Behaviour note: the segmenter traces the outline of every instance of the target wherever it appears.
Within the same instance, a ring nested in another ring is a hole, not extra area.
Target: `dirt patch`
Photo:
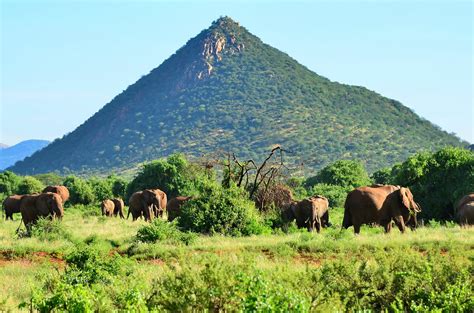
[[[34,264],[31,260],[25,259],[20,259],[10,260],[0,259],[0,267],[13,266],[23,268],[27,268],[33,266]]]
[[[165,262],[163,260],[159,259],[151,259],[147,261],[149,262],[148,263],[152,264],[153,265],[161,266],[165,265]]]
[[[24,267],[31,266],[35,264],[40,263],[49,262],[53,264],[57,264],[61,266],[65,266],[65,261],[57,256],[51,254],[47,252],[41,251],[32,252],[26,255],[17,256],[13,251],[0,251],[0,266],[5,266],[13,264]]]
[[[317,256],[309,254],[299,254],[293,258],[296,262],[303,263],[313,266],[318,267],[320,267],[322,264],[322,259],[317,257]]]

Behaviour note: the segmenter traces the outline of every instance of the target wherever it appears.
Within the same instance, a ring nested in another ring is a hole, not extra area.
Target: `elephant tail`
[[[347,202],[346,201],[344,208],[344,215],[343,219],[342,228],[346,229],[351,226],[352,226],[352,220],[351,216],[350,211],[348,208]]]

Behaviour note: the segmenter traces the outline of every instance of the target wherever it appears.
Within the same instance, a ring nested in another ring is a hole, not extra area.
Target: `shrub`
[[[297,199],[302,199],[307,197],[308,196],[307,191],[305,187],[305,178],[303,177],[291,177],[286,181],[286,185],[291,189],[296,200]]]
[[[84,180],[75,176],[69,176],[65,179],[64,184],[69,190],[70,194],[70,198],[69,200],[71,204],[82,204],[86,205],[91,203],[95,201],[95,197],[94,192],[89,184]]]
[[[241,189],[232,184],[228,189],[223,187],[215,181],[208,179],[204,179],[199,181],[197,188],[200,196],[187,201],[182,207],[181,215],[179,221],[179,225],[185,229],[195,232],[215,234],[216,233],[230,235],[234,236],[256,234],[264,231],[260,218],[253,202],[248,199],[248,195]]]
[[[371,182],[364,167],[361,162],[350,160],[340,160],[323,168],[316,176],[308,178],[306,182],[307,187],[311,187],[318,183],[322,183],[339,186],[352,189],[361,186],[369,185]]]
[[[147,225],[143,226],[137,231],[136,240],[147,243],[163,242],[170,243],[183,243],[188,245],[195,241],[197,237],[195,233],[183,232],[177,228],[176,221],[170,222],[165,221],[158,218],[153,220],[153,222]]]
[[[345,188],[341,186],[319,183],[310,188],[308,193],[311,195],[322,195],[327,198],[328,198],[330,207],[343,207],[347,194],[352,188]]]
[[[109,178],[108,179],[112,181],[112,192],[114,196],[115,197],[119,197],[123,199],[127,198],[126,197],[127,181],[126,181],[122,178],[114,176],[109,176]]]
[[[425,152],[416,154],[401,164],[396,166],[392,170],[392,174],[394,178],[395,184],[410,187],[416,201],[420,202],[422,207],[421,218],[430,219],[439,219],[441,220],[452,219],[454,215],[454,205],[462,196],[474,190],[474,152],[460,148],[448,147],[433,153],[429,153]]]
[[[38,238],[42,240],[52,241],[55,240],[71,240],[72,236],[70,232],[65,229],[63,224],[59,220],[55,219],[56,220],[51,220],[47,218],[40,218],[31,228],[29,236]]]
[[[3,171],[5,172],[0,173],[0,193],[2,193],[8,196],[17,193],[18,187],[21,182],[22,178],[18,176],[12,172],[8,171]]]
[[[37,179],[31,176],[26,176],[25,175],[18,186],[18,188],[17,192],[20,194],[25,194],[38,193],[42,191],[45,187],[43,183]]]
[[[379,184],[389,185],[392,184],[393,180],[392,173],[392,169],[390,168],[384,168],[375,172],[371,175],[371,179],[372,179],[374,183]]]
[[[167,195],[169,199],[179,195],[191,195],[194,190],[194,180],[203,174],[200,169],[188,163],[184,155],[178,154],[174,154],[165,159],[155,160],[143,165],[143,167],[136,177],[133,179],[127,187],[127,199],[136,191],[149,188],[153,189],[157,188],[163,190]]]
[[[99,201],[100,202],[106,199],[110,199],[113,198],[112,181],[107,179],[102,179],[94,177],[89,180],[88,183],[91,187],[93,191],[95,201]]]

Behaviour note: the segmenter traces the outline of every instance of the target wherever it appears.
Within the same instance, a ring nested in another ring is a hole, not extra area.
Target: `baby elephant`
[[[327,198],[317,195],[297,202],[293,201],[287,211],[287,216],[291,222],[294,218],[298,227],[299,228],[307,227],[308,231],[312,231],[315,229],[319,233],[322,227],[329,225],[329,214],[328,210],[329,206],[329,202]]]
[[[106,199],[102,201],[101,206],[101,211],[103,216],[105,216],[112,217],[114,214],[115,205],[113,201],[109,199]]]

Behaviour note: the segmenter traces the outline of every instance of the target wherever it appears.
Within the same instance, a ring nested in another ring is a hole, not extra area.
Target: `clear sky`
[[[310,69],[334,81],[366,87],[390,98],[397,99],[423,117],[470,142],[474,142],[473,81],[473,5],[471,1],[299,1],[202,1],[198,2],[128,1],[16,1],[1,0],[1,73],[0,142],[12,145],[24,139],[54,139],[72,131],[128,86],[157,66],[219,16],[228,15],[269,44],[285,52]]]

